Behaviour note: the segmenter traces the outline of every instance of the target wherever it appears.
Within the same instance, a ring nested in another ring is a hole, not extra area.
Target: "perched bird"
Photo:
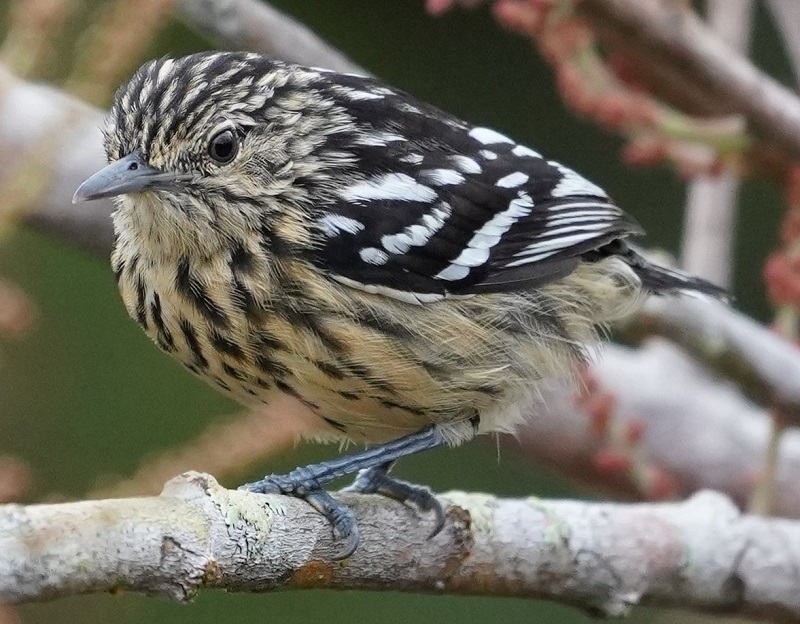
[[[74,201],[116,196],[113,267],[127,311],[157,344],[195,374],[245,404],[259,404],[282,400],[323,434],[378,446],[244,486],[253,491],[295,495],[308,501],[331,521],[335,536],[345,542],[340,557],[353,553],[360,539],[352,512],[321,489],[331,479],[360,471],[352,489],[384,494],[437,514],[437,530],[444,521],[441,507],[428,489],[393,479],[388,472],[395,459],[442,444],[457,444],[483,432],[513,430],[542,378],[572,372],[601,325],[625,315],[645,294],[678,291],[721,292],[707,282],[650,263],[627,244],[641,229],[597,186],[570,169],[493,130],[470,125],[375,79],[279,62],[253,53],[211,52],[148,62],[117,92],[105,130],[105,148],[110,164],[79,186]]]

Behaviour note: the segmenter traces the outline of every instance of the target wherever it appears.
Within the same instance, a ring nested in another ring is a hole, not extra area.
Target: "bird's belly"
[[[295,321],[265,307],[257,320],[227,308],[222,322],[187,304],[182,293],[176,291],[171,282],[152,275],[144,283],[121,280],[120,287],[127,310],[156,344],[196,375],[220,391],[245,405],[286,405],[286,396],[294,406],[286,415],[287,419],[301,417],[310,436],[329,436],[374,442],[396,438],[418,430],[437,416],[428,413],[423,402],[424,392],[411,376],[398,384],[398,375],[391,356],[393,350],[386,344],[382,358],[375,359],[375,344],[359,355],[364,343],[347,355],[334,347],[338,340],[345,349],[345,342],[334,336],[321,337]],[[382,367],[396,372],[387,376],[380,371]]]
[[[528,386],[540,377],[542,356],[538,342],[521,330],[506,330],[509,321],[502,317],[497,330],[488,325],[497,317],[493,307],[455,312],[443,318],[427,308],[413,309],[414,322],[362,322],[352,317],[353,299],[343,309],[302,307],[302,301],[260,297],[257,315],[236,305],[232,298],[217,297],[218,307],[210,310],[197,295],[190,296],[175,286],[174,271],[155,271],[121,276],[120,287],[128,312],[161,348],[184,364],[190,371],[243,404],[273,404],[278,397],[289,396],[302,405],[305,416],[314,415],[312,430],[366,442],[381,442],[414,432],[431,423],[448,425],[483,419],[494,429],[507,428],[506,408],[515,403],[521,386]],[[202,281],[206,292],[230,291],[229,279],[216,284],[209,277]],[[382,310],[373,306],[368,321],[380,317]],[[566,346],[562,359],[571,360]]]

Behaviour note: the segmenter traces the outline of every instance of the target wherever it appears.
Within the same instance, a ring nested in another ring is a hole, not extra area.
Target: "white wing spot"
[[[497,154],[494,152],[490,150],[480,150],[479,153],[484,159],[489,160],[494,160],[497,158]]]
[[[385,250],[394,254],[405,254],[410,248],[412,244],[410,235],[405,232],[381,236],[381,243]]]
[[[505,264],[506,267],[513,267],[537,261],[550,256],[570,246],[596,237],[598,232],[593,231],[591,232],[584,232],[562,237],[548,241],[534,243],[521,251],[513,255],[522,259]]]
[[[618,216],[623,215],[617,207],[612,204],[599,201],[576,201],[574,202],[566,202],[562,204],[555,205],[549,208],[550,212],[565,211],[573,212],[575,208],[600,208],[602,213],[607,213],[612,212]],[[597,211],[581,211],[582,215],[584,213],[589,214]]]
[[[348,90],[350,89],[344,91],[344,95],[349,99],[353,101],[363,101],[368,100],[383,99],[384,95],[382,94],[368,91],[354,90]]]
[[[354,235],[365,228],[364,224],[354,219],[333,213],[328,213],[319,219],[319,223],[323,229],[325,235],[331,238],[337,236],[342,232],[346,232]]]
[[[525,146],[521,145],[516,145],[512,150],[513,154],[520,157],[525,156],[537,158],[542,158],[541,154]]]
[[[481,174],[482,169],[478,162],[471,158],[463,155],[453,155],[449,158],[456,168],[460,171],[467,174]]]
[[[386,251],[397,254],[405,253],[413,246],[421,247],[425,245],[431,238],[444,224],[445,220],[450,214],[450,205],[443,202],[430,212],[422,217],[422,223],[417,223],[405,228],[401,233],[383,235],[380,242]]]
[[[459,184],[465,181],[464,175],[452,169],[439,168],[437,169],[429,169],[421,171],[420,174],[427,182],[437,185],[448,185]]]
[[[375,265],[383,265],[388,261],[389,257],[387,253],[374,247],[369,247],[367,248],[363,248],[359,251],[359,255],[364,262]]]
[[[429,203],[435,201],[438,196],[434,190],[418,182],[409,175],[400,173],[389,173],[376,176],[365,180],[345,188],[338,193],[342,199],[356,203],[357,202],[372,200],[394,200],[413,201]]]
[[[482,265],[488,260],[490,253],[489,248],[478,248],[469,246],[461,252],[458,257],[451,261],[451,265],[456,265],[468,267],[474,267]]]
[[[475,127],[469,132],[469,136],[476,140],[482,144],[487,145],[502,143],[514,143],[511,139],[504,135],[494,130],[483,127]]]
[[[408,234],[412,246],[422,246],[428,241],[432,233],[430,229],[424,225],[414,224],[406,228],[406,233]]]
[[[554,161],[547,161],[551,166],[556,167],[563,176],[551,193],[553,197],[563,197],[579,195],[590,195],[602,197],[608,197],[604,190],[586,179],[573,170]]]
[[[455,264],[451,264],[443,270],[436,274],[435,278],[450,281],[455,281],[463,279],[469,275],[470,271],[469,267]]]
[[[605,227],[608,225],[603,222],[613,222],[617,220],[618,216],[612,213],[601,213],[594,211],[590,213],[579,213],[570,215],[558,216],[555,215],[547,219],[547,226],[551,227],[568,224],[596,224],[597,227]]]
[[[421,164],[424,158],[422,154],[416,153],[410,153],[406,154],[399,158],[400,161],[408,164],[417,165]]]
[[[528,175],[521,172],[514,172],[509,174],[498,180],[495,184],[496,186],[504,188],[514,188],[520,186],[528,181],[529,177]]]

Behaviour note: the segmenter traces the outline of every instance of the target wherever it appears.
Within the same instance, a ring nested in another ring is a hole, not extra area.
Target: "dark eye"
[[[231,129],[225,129],[214,136],[209,143],[208,152],[210,157],[217,163],[222,165],[230,163],[236,156],[238,149],[238,138],[235,132]]]

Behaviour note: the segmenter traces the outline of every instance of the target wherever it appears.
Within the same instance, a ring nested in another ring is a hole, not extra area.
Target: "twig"
[[[800,20],[800,4],[793,0],[767,0],[767,6],[771,12],[775,26],[780,33],[794,73],[796,82],[800,83],[800,30],[796,27]]]
[[[363,544],[345,564],[329,560],[336,547],[331,541],[330,526],[304,502],[222,489],[208,474],[188,473],[169,482],[160,496],[32,506],[8,505],[0,511],[0,599],[14,603],[122,588],[189,601],[201,587],[215,587],[235,591],[263,591],[279,588],[349,588],[550,598],[607,616],[623,616],[636,604],[678,606],[703,612],[727,612],[763,620],[800,622],[800,602],[796,593],[800,527],[797,522],[741,515],[724,496],[706,491],[684,503],[631,505],[537,500],[505,500],[478,494],[450,493],[442,496],[448,510],[445,530],[428,540],[432,521],[397,503],[378,496],[341,496],[359,516]]]
[[[52,171],[43,190],[35,200],[35,209],[25,214],[24,219],[33,227],[73,245],[105,255],[109,253],[113,240],[112,226],[109,216],[114,207],[112,201],[104,200],[72,206],[71,195],[82,181],[105,164],[100,129],[103,118],[102,112],[89,106],[53,87],[26,82],[16,77],[0,65],[0,117],[5,121],[0,126],[0,143],[4,148],[0,153],[0,180],[30,153],[30,146],[40,145],[56,136],[60,142],[60,149],[52,152]]]
[[[732,242],[738,199],[739,179],[736,173],[730,170],[721,172],[716,176],[700,176],[690,181],[684,219],[683,241],[681,247],[681,265],[690,272],[704,277],[725,288],[729,287],[733,269]],[[707,7],[709,25],[737,52],[745,55],[749,44],[753,12],[753,0],[712,0]]]
[[[769,143],[782,147],[794,158],[800,158],[800,100],[788,89],[756,68],[750,61],[740,55],[707,27],[689,7],[679,2],[612,0],[580,0],[575,7],[578,13],[586,19],[597,33],[633,51],[642,52],[645,58],[656,56],[664,63],[679,71],[685,79],[685,89],[699,90],[721,108],[744,115],[753,131]]]
[[[648,300],[626,327],[630,335],[638,338],[654,334],[668,338],[710,369],[736,382],[750,397],[768,406],[780,409],[786,419],[793,424],[800,424],[800,350],[779,336],[726,306],[685,297],[675,298],[653,298]]]
[[[739,184],[739,177],[734,171],[724,171],[714,176],[703,175],[692,180],[688,187],[681,248],[681,266],[689,272],[703,277],[724,288],[730,287],[733,270],[732,241],[736,219]]]
[[[590,409],[584,401],[576,402],[573,389],[560,384],[542,390],[544,408],[534,408],[528,421],[516,436],[504,438],[504,448],[510,451],[523,451],[527,458],[572,479],[590,491],[636,500],[667,496],[684,497],[699,489],[710,488],[725,492],[741,505],[745,506],[762,464],[770,426],[769,412],[746,401],[734,385],[723,382],[692,362],[674,347],[662,341],[652,340],[639,350],[609,344],[589,371],[600,388],[613,398],[610,415],[619,429],[634,427],[641,431],[641,445],[651,475],[635,475],[625,471],[611,471],[597,460],[609,451],[608,441],[597,434]],[[800,517],[800,483],[796,476],[800,471],[800,431],[790,430],[783,435],[777,482],[776,513],[786,517]]]
[[[365,74],[369,73],[319,37],[306,26],[284,13],[265,3],[254,0],[179,0],[177,7],[183,20],[222,45],[235,49],[244,49],[258,52],[285,60],[312,66],[318,66],[343,72]]]

